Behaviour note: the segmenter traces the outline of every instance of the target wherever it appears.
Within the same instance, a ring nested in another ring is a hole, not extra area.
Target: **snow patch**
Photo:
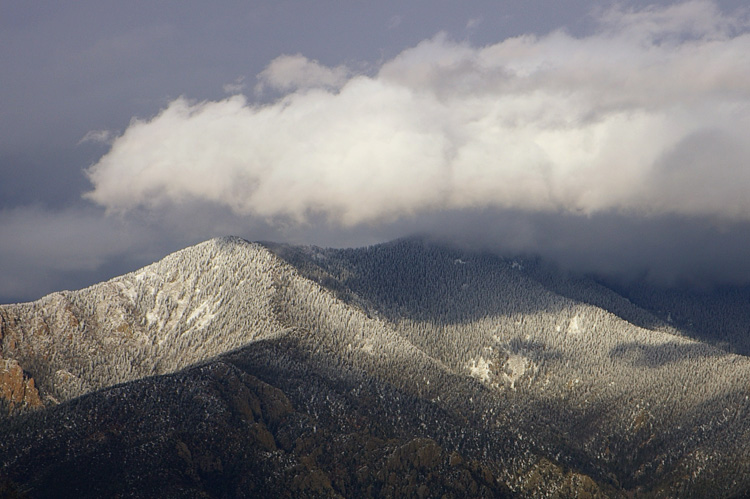
[[[570,321],[567,330],[568,333],[573,334],[578,334],[582,332],[582,320],[577,313]]]
[[[203,329],[209,324],[216,315],[215,311],[219,308],[221,299],[219,303],[210,303],[205,301],[198,306],[190,315],[187,320],[188,327],[199,329]]]
[[[489,360],[482,356],[471,359],[468,369],[470,375],[490,387],[497,388],[504,386],[514,390],[518,381],[531,372],[536,372],[537,365],[524,355],[510,351],[507,347],[501,345],[498,350],[487,346],[483,351],[493,360]]]
[[[147,326],[150,327],[155,323],[158,321],[158,314],[157,314],[155,309],[150,311],[146,314],[146,316]]]
[[[123,281],[119,281],[118,285],[120,293],[125,297],[132,303],[136,303],[138,299],[138,293],[135,287],[129,282]]]
[[[508,357],[504,367],[505,367],[503,375],[504,381],[510,384],[511,388],[515,388],[515,382],[525,374],[529,365],[529,360],[521,355],[513,354]]]
[[[368,339],[362,344],[361,349],[361,351],[367,354],[373,355],[374,353],[373,342],[369,339]]]
[[[470,375],[475,378],[484,383],[490,383],[491,377],[491,373],[490,369],[493,361],[489,361],[480,356],[478,359],[472,359],[469,368]]]

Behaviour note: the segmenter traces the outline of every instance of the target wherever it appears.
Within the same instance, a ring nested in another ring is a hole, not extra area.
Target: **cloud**
[[[346,67],[342,66],[331,68],[321,65],[318,61],[310,60],[300,54],[280,56],[273,60],[258,76],[259,83],[256,87],[256,92],[260,93],[266,88],[285,92],[319,87],[336,89],[346,83],[349,71]]]
[[[53,211],[37,206],[27,206],[6,210],[0,210],[0,233],[10,237],[0,237],[0,303],[38,298],[41,294],[72,287],[80,287],[102,279],[101,268],[114,261],[127,262],[126,254],[145,249],[150,238],[147,230],[134,227],[118,219],[102,217],[101,210],[93,209],[73,208],[62,211]],[[124,270],[130,270],[125,262]]]
[[[543,36],[524,35],[480,47],[439,34],[396,55],[365,74],[343,66],[330,68],[300,55],[277,57],[258,77],[260,91],[275,91],[276,101],[255,102],[240,94],[216,101],[175,100],[151,119],[134,120],[87,173],[93,189],[84,196],[114,214],[152,218],[161,227],[194,240],[234,232],[246,237],[335,246],[368,244],[412,233],[429,234],[502,252],[533,252],[578,270],[652,278],[661,282],[749,282],[750,267],[744,252],[750,237],[750,140],[750,23],[744,10],[725,14],[714,3],[698,1],[640,10],[613,9],[596,12],[597,24],[588,35],[574,36],[560,29]]]
[[[604,212],[585,217],[573,214],[487,209],[446,212],[423,217],[411,227],[441,241],[512,256],[519,254],[541,256],[546,262],[554,262],[569,270],[593,274],[617,280],[645,280],[662,285],[709,287],[720,284],[747,284],[750,280],[750,261],[747,257],[747,249],[750,238],[750,222],[717,223],[714,218],[659,215],[647,217],[634,217],[612,212]]]
[[[603,31],[627,35],[630,39],[649,44],[653,42],[676,44],[688,38],[699,40],[720,40],[743,31],[747,28],[747,10],[729,15],[723,15],[716,3],[700,0],[692,0],[663,7],[653,6],[638,10],[624,9],[620,6],[600,12],[599,19]]]
[[[82,139],[78,143],[78,145],[89,143],[93,143],[108,144],[112,142],[113,137],[113,133],[108,130],[93,130],[86,133]]]
[[[745,135],[750,126],[750,26],[744,16],[724,14],[711,2],[691,2],[680,5],[636,11],[609,10],[600,14],[598,28],[589,36],[575,37],[563,31],[507,39],[493,45],[475,47],[440,34],[384,62],[375,75],[356,74],[344,67],[328,68],[301,55],[278,57],[259,76],[260,86],[285,93],[277,101],[260,106],[238,95],[219,101],[193,102],[181,97],[150,120],[134,120],[103,157],[87,171],[94,189],[85,196],[116,213],[141,208],[155,210],[197,199],[225,206],[237,214],[304,222],[315,213],[343,226],[390,221],[436,210],[506,208],[533,212],[663,214],[750,220],[750,200],[742,186],[750,186],[750,149]]]
[[[471,31],[475,30],[480,26],[482,22],[482,18],[480,17],[475,17],[468,20],[465,27],[467,31]]]
[[[403,20],[402,16],[398,15],[393,15],[389,20],[386,27],[389,31],[395,29],[400,26]]]
[[[224,84],[222,88],[225,93],[233,95],[238,94],[243,92],[247,86],[245,82],[245,77],[240,77],[236,78],[234,82],[230,83]]]
[[[260,221],[234,215],[227,208],[198,202],[187,202],[178,207],[169,207],[161,211],[158,218],[147,212],[134,211],[126,215],[106,216],[103,209],[92,206],[76,206],[56,211],[39,205],[30,205],[0,210],[0,304],[33,300],[49,293],[66,289],[77,289],[100,282],[136,269],[155,261],[170,253],[213,237],[231,234],[240,234],[256,240],[308,241],[310,234],[299,228],[288,230],[283,227],[272,227]],[[332,232],[318,227],[315,232],[328,237],[328,241],[347,242],[332,236]],[[354,243],[375,242],[360,237]]]

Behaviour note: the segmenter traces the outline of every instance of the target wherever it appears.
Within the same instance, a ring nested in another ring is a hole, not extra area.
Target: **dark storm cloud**
[[[0,61],[4,67],[0,132],[0,300],[27,299],[55,289],[93,283],[209,237],[231,233],[251,238],[337,246],[369,244],[413,233],[435,234],[503,252],[536,252],[579,270],[649,276],[665,282],[750,280],[743,248],[750,239],[749,152],[750,38],[746,12],[730,2],[692,2],[589,10],[591,2],[433,2],[427,10],[419,3],[385,2],[350,9],[337,2],[275,2],[206,4],[202,2],[151,3],[135,8],[122,3],[78,2],[67,7],[13,7],[0,21]]]
[[[63,288],[76,287],[90,283],[75,278],[76,274],[86,275],[95,271],[113,259],[127,259],[126,254],[143,245],[146,231],[129,228],[113,220],[102,217],[100,212],[95,209],[51,211],[38,207],[27,207],[0,211],[0,226],[2,233],[0,240],[0,295],[5,301],[28,299],[37,296],[40,290],[51,292],[57,290],[56,286]]]
[[[480,212],[462,212],[444,213],[424,219],[422,225],[424,232],[441,241],[489,251],[508,256],[520,255],[531,256],[538,255],[569,270],[625,280],[645,279],[661,285],[710,287],[719,284],[744,284],[750,282],[750,260],[747,253],[750,231],[750,222],[720,222],[715,219],[666,215],[635,217],[609,212],[586,216],[571,214],[484,210]]]
[[[197,203],[188,203],[177,209],[166,209],[156,215],[136,211],[125,216],[104,216],[101,210],[90,206],[51,210],[38,206],[27,206],[0,211],[0,303],[27,301],[55,291],[84,287],[130,271],[159,259],[169,253],[212,237],[234,234],[252,234],[254,239],[281,240],[290,238],[282,228],[269,226],[266,222],[236,216],[224,208]]]

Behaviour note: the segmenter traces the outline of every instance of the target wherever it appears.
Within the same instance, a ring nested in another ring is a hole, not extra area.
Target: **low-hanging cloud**
[[[102,268],[115,262],[115,268],[124,271],[133,269],[128,267],[126,254],[140,252],[153,237],[146,228],[131,226],[126,222],[103,217],[98,208],[72,208],[60,211],[52,211],[39,206],[25,206],[0,211],[0,267],[0,303],[36,299],[44,293],[88,285],[111,276],[101,272]]]
[[[319,216],[342,226],[392,221],[441,210],[509,209],[542,213],[694,216],[740,221],[750,220],[750,140],[750,24],[744,12],[724,13],[711,2],[697,1],[637,11],[609,10],[599,14],[597,29],[580,38],[563,31],[517,37],[479,48],[440,34],[386,61],[368,75],[343,67],[329,68],[300,55],[279,57],[259,77],[259,87],[284,92],[278,100],[264,104],[252,102],[240,94],[220,101],[193,102],[180,97],[151,119],[133,121],[88,173],[94,188],[85,196],[113,212],[162,209],[196,201],[221,205],[238,214],[300,224]]]

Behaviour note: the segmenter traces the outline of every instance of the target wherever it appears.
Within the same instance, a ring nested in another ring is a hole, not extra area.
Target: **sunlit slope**
[[[150,375],[169,372],[240,346],[259,335],[268,334],[281,329],[273,314],[274,277],[280,265],[273,256],[258,246],[230,239],[216,239],[178,252],[140,270],[82,290],[56,293],[32,303],[0,307],[3,326],[3,356],[17,359],[34,378],[47,400],[61,401],[97,388]]]

